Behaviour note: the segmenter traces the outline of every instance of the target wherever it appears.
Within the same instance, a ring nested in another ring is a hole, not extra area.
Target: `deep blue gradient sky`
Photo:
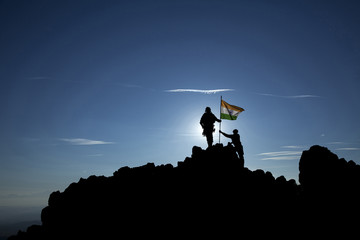
[[[206,106],[210,106],[215,114],[219,116],[220,96],[229,103],[246,109],[235,121],[223,120],[222,131],[231,132],[235,127],[239,130],[245,153],[245,166],[252,170],[261,169],[272,172],[275,177],[283,175],[287,178],[298,179],[298,163],[302,151],[315,144],[326,146],[340,157],[360,163],[360,27],[360,4],[356,1],[204,1],[95,1],[89,0],[77,1],[39,1],[1,0],[0,5],[0,201],[0,209],[5,213],[7,208],[45,207],[50,192],[58,190],[63,191],[70,183],[94,174],[108,176],[122,166],[139,166],[153,161],[156,165],[170,163],[175,165],[190,155],[194,144],[206,148],[206,139],[202,137],[199,122]],[[168,92],[174,89],[198,89],[202,90],[229,89],[234,90],[213,94],[186,92]],[[222,143],[227,144],[228,140],[222,137]]]

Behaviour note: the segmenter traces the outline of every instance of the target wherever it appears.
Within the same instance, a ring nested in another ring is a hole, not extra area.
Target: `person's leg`
[[[213,143],[213,137],[212,133],[208,133],[207,138],[208,147],[211,147]]]
[[[240,159],[240,163],[243,168],[244,166],[244,156],[243,155],[239,155]]]
[[[236,151],[239,157],[241,165],[242,165],[243,168],[244,166],[244,154],[242,146],[238,146],[237,148],[236,146]]]

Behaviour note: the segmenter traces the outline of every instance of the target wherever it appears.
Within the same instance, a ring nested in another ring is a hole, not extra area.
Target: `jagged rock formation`
[[[357,235],[356,229],[360,223],[359,220],[360,209],[359,205],[360,195],[360,166],[353,161],[347,162],[344,158],[339,159],[339,157],[324,147],[318,146],[313,146],[308,150],[303,152],[299,164],[299,179],[302,189],[302,195],[303,214],[307,220],[308,226],[331,236],[335,233],[342,235],[342,238],[347,235],[353,237]]]
[[[339,159],[338,156],[328,150],[327,148],[318,146],[312,146],[308,151],[304,151],[299,163],[299,182],[306,192],[310,197],[336,199],[336,201],[348,200],[352,201],[358,198],[360,179],[360,166],[355,164],[352,160],[348,162],[344,158]]]
[[[260,237],[296,236],[316,233],[327,234],[319,226],[331,227],[335,222],[341,231],[343,227],[336,218],[343,207],[335,204],[331,212],[336,214],[331,216],[319,206],[339,191],[348,198],[355,197],[359,190],[359,167],[351,161],[340,160],[326,148],[314,146],[308,151],[304,151],[299,164],[300,173],[299,178],[300,186],[293,180],[287,180],[282,176],[275,179],[270,172],[261,170],[251,171],[243,166],[232,146],[216,145],[206,150],[194,146],[192,155],[174,167],[170,164],[158,166],[151,163],[136,168],[122,167],[110,177],[92,176],[72,184],[63,192],[54,192],[50,195],[48,205],[41,213],[42,226],[30,226],[26,233],[22,232],[9,239],[52,239],[127,238],[154,237],[159,238],[202,237],[213,237],[219,234],[223,237],[228,234],[232,237],[251,234]]]

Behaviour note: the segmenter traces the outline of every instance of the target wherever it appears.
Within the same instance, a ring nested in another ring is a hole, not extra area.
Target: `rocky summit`
[[[349,235],[356,234],[359,213],[360,167],[353,162],[340,159],[326,148],[315,145],[303,153],[299,163],[299,186],[294,179],[287,180],[282,176],[275,178],[271,173],[260,170],[250,171],[238,157],[235,150],[231,145],[225,146],[219,144],[204,150],[194,145],[191,156],[174,166],[170,164],[157,166],[152,163],[133,168],[122,167],[109,177],[99,176],[92,176],[69,185],[64,192],[55,191],[49,196],[48,206],[43,209],[41,215],[42,224],[30,226],[27,230],[9,238],[9,240],[24,239],[109,239],[164,238],[169,239],[185,237],[192,238],[223,237],[230,236],[239,238],[282,237],[289,239],[299,237]]]

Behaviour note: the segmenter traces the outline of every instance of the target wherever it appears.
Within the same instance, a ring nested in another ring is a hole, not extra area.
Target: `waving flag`
[[[221,101],[221,110],[220,119],[236,120],[238,115],[242,112],[244,111],[244,109],[240,107],[228,104],[228,103],[222,100]]]

